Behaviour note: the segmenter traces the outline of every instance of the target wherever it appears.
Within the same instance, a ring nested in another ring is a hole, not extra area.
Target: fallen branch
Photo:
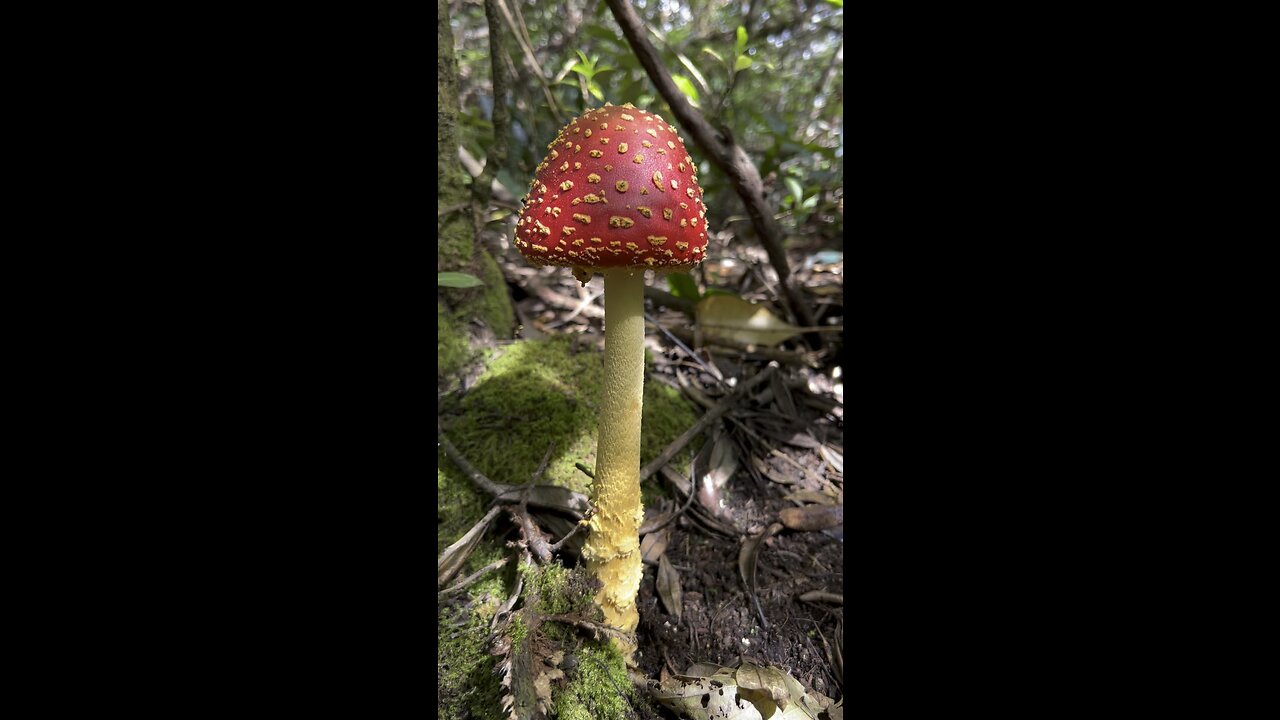
[[[588,498],[584,495],[561,487],[550,485],[515,486],[494,482],[478,471],[445,436],[442,425],[438,422],[438,441],[448,456],[478,489],[494,497],[497,503],[520,503],[527,496],[528,505],[565,513],[579,520],[589,511],[590,505]]]
[[[487,565],[451,587],[438,593],[438,597],[442,599],[461,592],[466,588],[473,584],[486,574],[502,567],[508,562],[508,558],[502,558]]]

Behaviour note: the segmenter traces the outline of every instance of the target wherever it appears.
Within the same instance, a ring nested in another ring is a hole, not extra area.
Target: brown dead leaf
[[[790,701],[790,696],[783,678],[785,674],[774,667],[760,666],[745,662],[736,670],[736,677],[739,687],[748,691],[757,691],[757,694],[743,693],[747,698],[752,701],[765,717],[773,717],[773,708],[769,707],[769,702],[785,712]]]
[[[773,523],[760,535],[748,538],[740,550],[738,562],[741,577],[749,593],[754,597],[756,593],[757,582],[756,577],[758,555],[761,547],[765,541],[784,527],[779,523]]]
[[[785,485],[791,485],[796,484],[797,480],[787,477],[781,473],[773,470],[760,458],[752,456],[752,461],[756,468],[760,473],[774,482]]]
[[[814,503],[822,505],[828,505],[837,504],[836,498],[823,492],[811,490],[805,490],[801,489],[791,493],[784,498],[787,500],[805,503]]]
[[[669,526],[656,532],[647,533],[642,539],[640,546],[643,562],[652,565],[658,564],[659,558],[663,557],[672,535],[672,528]]]
[[[764,718],[771,720],[819,720],[825,710],[840,706],[821,694],[808,691],[782,667],[759,666],[744,661],[737,669],[698,662],[683,674],[666,678],[651,690],[652,696],[660,703],[683,717],[693,720],[754,720]]]
[[[799,422],[799,417],[793,399],[790,392],[781,376],[776,373],[770,379],[771,388],[773,391],[774,398],[781,412],[793,420]]]
[[[722,426],[717,426],[713,431],[713,441],[704,473],[704,482],[708,481],[712,483],[717,490],[723,488],[732,477],[738,466],[738,459],[735,445],[729,434],[724,431]]]
[[[670,562],[665,554],[659,557],[656,585],[657,592],[668,612],[676,617],[677,621],[681,620],[682,612],[682,593],[679,574]]]
[[[804,507],[783,509],[779,514],[781,520],[789,529],[805,531],[816,531],[843,525],[843,505],[809,505]]]

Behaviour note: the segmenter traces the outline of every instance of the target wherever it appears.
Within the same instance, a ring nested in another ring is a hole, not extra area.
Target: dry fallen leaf
[[[641,541],[640,547],[642,555],[642,561],[647,564],[658,564],[659,557],[663,557],[672,535],[672,528],[669,526],[658,531],[645,534]]]
[[[836,498],[823,492],[811,490],[805,490],[801,489],[791,493],[784,498],[791,501],[813,503],[824,505],[838,504]]]
[[[796,422],[800,421],[793,399],[785,382],[779,374],[775,373],[770,379],[770,384],[773,391],[774,398],[781,412]]]
[[[792,530],[815,531],[838,526],[843,524],[843,505],[809,505],[804,507],[783,509],[779,514],[782,523]]]
[[[739,699],[736,686],[731,675],[718,674],[707,678],[676,676],[650,691],[654,698],[663,705],[681,715],[696,720],[764,720],[759,711],[750,703]]]
[[[685,717],[695,720],[806,720],[819,720],[825,709],[829,714],[832,708],[841,710],[841,706],[823,695],[808,691],[782,667],[758,666],[745,661],[736,669],[705,663],[696,663],[684,673],[665,680],[652,690],[653,696],[663,705]]]
[[[762,534],[747,539],[740,550],[738,562],[740,573],[746,587],[751,595],[755,598],[757,581],[756,579],[757,561],[760,548],[766,540],[784,527],[779,523],[772,523]]]
[[[715,294],[707,297],[698,302],[695,308],[696,321],[707,342],[722,343],[743,347],[751,345],[775,346],[792,337],[801,333],[800,329],[781,320],[764,307],[755,305],[736,296]]]
[[[664,553],[659,559],[656,581],[656,588],[659,596],[669,613],[675,616],[678,622],[682,616],[682,593],[679,574]]]

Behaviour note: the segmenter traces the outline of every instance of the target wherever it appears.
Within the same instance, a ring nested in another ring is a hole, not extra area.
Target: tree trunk
[[[437,145],[438,212],[450,211],[438,216],[437,247],[438,271],[459,271],[478,277],[485,285],[470,289],[437,287],[438,377],[451,377],[474,356],[471,337],[479,321],[501,339],[510,338],[514,327],[514,313],[504,278],[499,267],[487,251],[477,243],[470,208],[469,178],[459,162],[457,134],[459,110],[456,57],[447,1],[438,0]]]

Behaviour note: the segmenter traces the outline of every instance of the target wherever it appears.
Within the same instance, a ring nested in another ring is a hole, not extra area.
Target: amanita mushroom
[[[515,244],[532,264],[572,266],[575,277],[585,284],[596,271],[604,274],[605,310],[604,396],[601,400],[593,499],[596,510],[582,554],[588,566],[603,583],[596,597],[607,624],[630,634],[639,622],[635,601],[642,574],[638,529],[643,516],[639,478],[644,356],[643,270],[687,270],[702,261],[706,245],[706,211],[693,162],[675,128],[656,115],[632,107],[605,105],[570,121],[548,147],[550,153],[537,168],[517,224]],[[634,647],[622,646],[629,656]]]

